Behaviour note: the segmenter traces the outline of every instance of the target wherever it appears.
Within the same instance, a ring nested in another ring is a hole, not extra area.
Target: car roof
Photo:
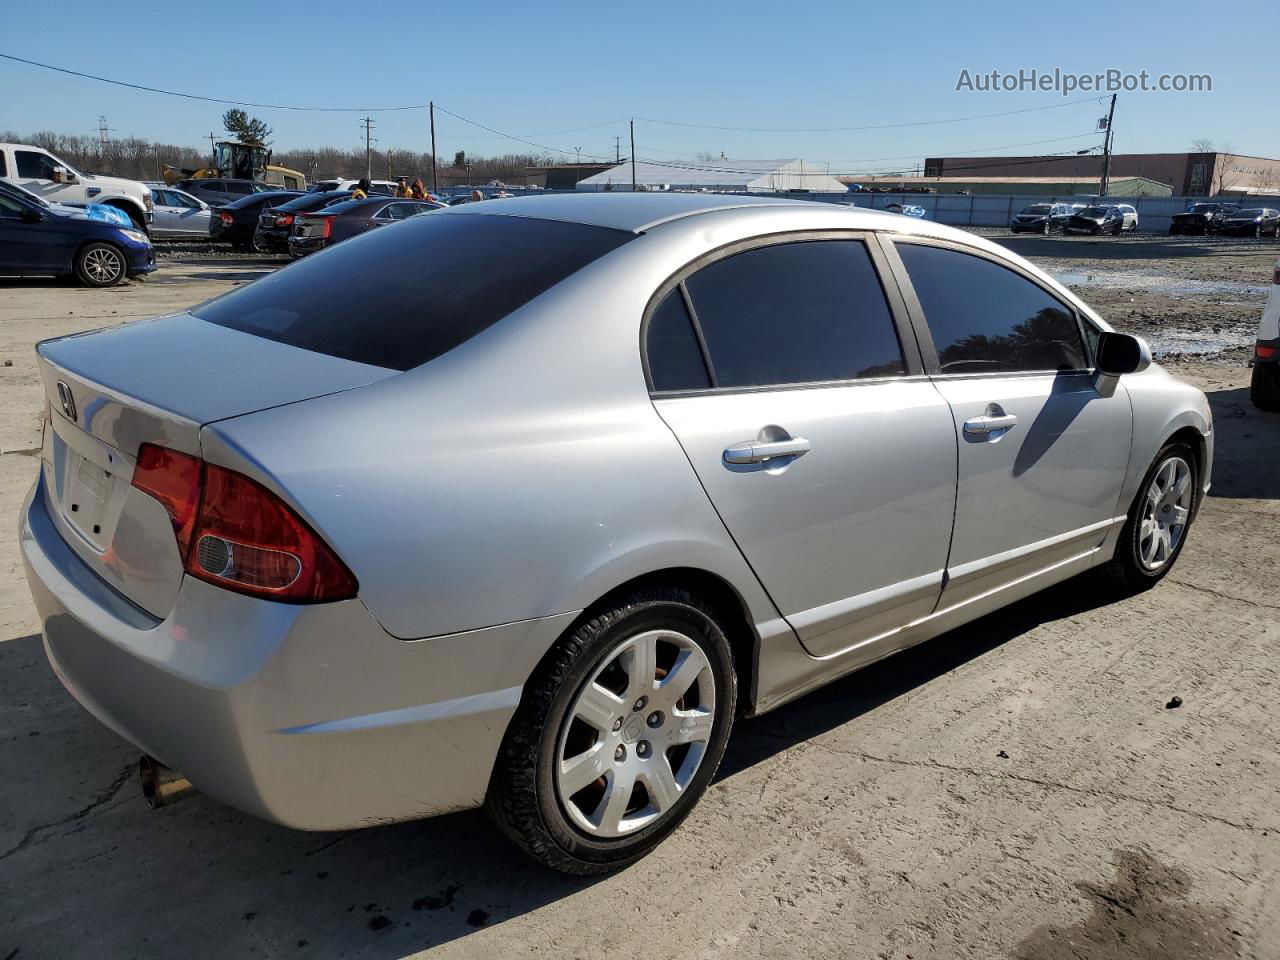
[[[669,221],[725,209],[762,207],[790,207],[811,205],[814,201],[743,195],[674,193],[584,192],[582,193],[503,198],[501,203],[490,201],[460,204],[449,208],[452,215],[495,215],[518,216],[566,221],[639,233]]]

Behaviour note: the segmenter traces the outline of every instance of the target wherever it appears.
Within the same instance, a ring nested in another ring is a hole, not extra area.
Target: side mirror
[[[41,222],[45,219],[45,215],[42,211],[26,208],[24,208],[20,215],[20,220],[25,223],[37,223]]]
[[[1140,338],[1126,334],[1114,332],[1102,332],[1099,337],[1096,353],[1096,366],[1100,373],[1115,376],[1140,372],[1148,368],[1152,360],[1150,349],[1146,342]]]

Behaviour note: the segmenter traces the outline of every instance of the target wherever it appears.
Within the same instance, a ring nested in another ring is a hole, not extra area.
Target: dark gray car
[[[444,205],[429,201],[393,198],[376,195],[365,199],[348,200],[296,217],[288,243],[290,255],[295,259],[370,230],[420,214],[440,209],[445,209]]]

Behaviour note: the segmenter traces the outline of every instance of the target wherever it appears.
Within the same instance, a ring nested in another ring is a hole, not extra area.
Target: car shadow
[[[1215,448],[1213,480],[1209,495],[1215,497],[1262,499],[1280,499],[1280,414],[1261,411],[1251,403],[1249,388],[1241,388],[1206,391],[1214,417]]]
[[[1085,574],[1060,584],[849,675],[761,717],[743,722],[736,728],[717,777],[733,775],[780,752],[843,725],[991,651],[1042,624],[1075,616],[1115,601],[1115,591],[1102,579]]]

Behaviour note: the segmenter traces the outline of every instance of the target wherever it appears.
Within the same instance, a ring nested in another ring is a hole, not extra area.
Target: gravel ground
[[[1280,562],[1280,417],[1258,413],[1247,401],[1247,372],[1235,345],[1170,367],[1209,392],[1218,425],[1215,484],[1175,571],[1153,592],[1115,601],[1087,580],[1075,580],[857,674],[737,730],[719,779],[680,832],[641,865],[601,880],[568,879],[548,873],[509,848],[477,813],[352,833],[304,834],[266,825],[200,797],[158,813],[146,811],[133,778],[135,751],[97,723],[61,689],[44,660],[11,522],[34,473],[40,396],[31,347],[41,338],[178,309],[260,274],[274,263],[256,257],[216,258],[183,249],[148,281],[99,292],[50,283],[0,281],[0,383],[0,513],[11,518],[0,541],[0,931],[0,960],[54,957],[433,957],[952,958],[1203,960],[1280,958],[1280,667],[1277,660]],[[1215,335],[1256,322],[1259,294],[1224,303],[1208,291],[1160,294],[1132,276],[1250,285],[1268,282],[1275,246],[1161,257],[1128,238],[1098,251],[1078,240],[1034,257],[1052,271],[1087,271],[1081,293],[1126,330],[1159,331],[1174,323]]]

